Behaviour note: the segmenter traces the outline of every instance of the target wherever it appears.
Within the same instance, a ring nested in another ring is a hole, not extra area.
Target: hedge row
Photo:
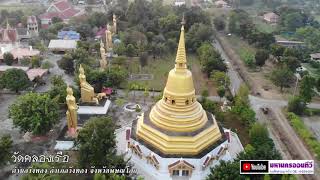
[[[314,136],[310,131],[304,124],[300,117],[295,114],[291,112],[288,113],[288,118],[290,121],[290,123],[298,134],[305,142],[311,150],[314,154],[315,153],[317,159],[320,160],[320,143]]]

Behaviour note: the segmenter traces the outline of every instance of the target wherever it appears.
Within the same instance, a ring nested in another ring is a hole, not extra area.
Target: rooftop
[[[37,77],[41,77],[47,73],[49,71],[46,69],[36,68],[34,69],[29,69],[27,72],[28,77],[30,81],[32,81]]]
[[[315,54],[310,54],[311,58],[320,59],[320,53],[313,53]]]
[[[48,47],[50,49],[59,49],[61,50],[66,49],[76,49],[77,43],[77,41],[75,40],[63,40],[57,39],[59,40],[51,40]]]

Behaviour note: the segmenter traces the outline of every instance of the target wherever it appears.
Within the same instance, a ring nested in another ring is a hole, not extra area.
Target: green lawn
[[[169,71],[174,68],[175,55],[172,55],[167,57],[159,59],[154,59],[150,57],[148,61],[148,65],[142,68],[140,68],[140,63],[138,58],[133,58],[129,60],[128,61],[128,70],[129,74],[153,74],[153,80],[141,81],[130,81],[127,83],[136,83],[145,87],[152,89],[162,91],[165,86],[165,85]],[[188,63],[188,68],[192,71],[192,66],[200,67],[200,64],[196,57],[191,55],[188,55],[187,59]],[[204,85],[205,81],[202,82],[200,86]],[[127,85],[127,84],[122,86],[124,89]]]
[[[269,24],[265,22],[261,19],[258,17],[254,17],[253,19],[253,23],[255,24],[257,28],[260,32],[271,33],[277,30],[275,29],[278,28],[274,25]]]
[[[238,54],[240,56],[241,60],[245,62],[245,56],[247,53],[251,54],[255,54],[256,49],[248,44],[248,43],[241,39],[235,35],[233,35],[226,38],[229,41],[230,47],[231,45],[236,54]]]
[[[311,76],[315,77],[316,78],[320,78],[320,68],[316,69],[318,68],[314,68],[308,63],[302,63],[303,66],[307,69]]]

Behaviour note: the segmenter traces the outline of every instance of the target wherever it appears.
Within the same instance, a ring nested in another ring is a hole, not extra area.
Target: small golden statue
[[[117,34],[117,23],[116,16],[117,15],[113,14],[113,34]]]
[[[99,104],[98,100],[95,96],[94,92],[94,88],[86,81],[86,77],[84,73],[84,69],[83,69],[82,65],[80,65],[79,70],[79,78],[81,90],[81,101],[83,102],[87,102],[91,103],[93,102],[97,104]]]
[[[113,45],[112,38],[112,32],[110,30],[111,28],[109,24],[107,26],[107,30],[105,31],[106,37],[106,47],[107,53],[111,48],[112,50]]]
[[[68,130],[69,135],[73,137],[76,136],[77,126],[77,120],[78,122],[77,115],[77,111],[78,107],[76,103],[75,97],[73,96],[73,92],[72,88],[68,87],[67,86],[66,92],[67,90],[66,102],[68,109],[66,113],[67,120]]]
[[[100,63],[100,69],[102,70],[106,69],[107,65],[106,53],[105,52],[104,44],[101,39],[100,46],[100,52],[101,56]]]

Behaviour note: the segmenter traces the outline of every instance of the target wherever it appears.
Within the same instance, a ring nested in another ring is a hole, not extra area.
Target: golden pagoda
[[[201,153],[206,149],[212,146],[223,137],[214,116],[210,113],[206,112],[196,98],[192,75],[192,73],[187,68],[187,63],[185,45],[184,26],[182,25],[178,48],[175,62],[175,66],[169,73],[166,85],[164,89],[162,99],[157,102],[150,111],[144,113],[138,118],[135,130],[135,136],[138,141],[143,141],[146,145],[155,149],[165,155],[197,155]]]

